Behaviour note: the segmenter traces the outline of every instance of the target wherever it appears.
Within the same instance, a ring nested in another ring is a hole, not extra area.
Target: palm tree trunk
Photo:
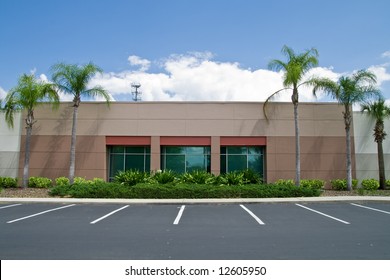
[[[350,129],[352,122],[352,117],[351,113],[350,106],[349,104],[344,104],[345,110],[343,113],[346,135],[346,159],[347,179],[346,177],[347,185],[347,190],[350,191],[352,190],[352,170],[351,149],[351,144]]]
[[[300,176],[301,172],[300,165],[300,135],[298,117],[298,94],[297,90],[294,89],[294,93],[293,94],[292,99],[294,106],[294,113],[295,133],[295,140],[296,160],[295,159],[296,166],[295,186],[300,186]]]
[[[74,183],[75,171],[75,165],[76,145],[76,136],[77,124],[78,106],[74,106],[73,118],[72,129],[71,142],[70,157],[70,161],[69,178],[70,184],[73,184]]]
[[[26,133],[25,152],[24,166],[23,173],[23,178],[22,187],[26,188],[27,186],[28,188],[29,172],[30,153],[30,149],[32,130],[32,128],[29,124],[26,128]]]
[[[350,191],[352,190],[352,172],[351,147],[350,129],[350,125],[347,125],[345,129],[346,129],[346,148],[347,156],[346,160],[347,176],[347,190]]]
[[[379,176],[380,189],[385,189],[385,172],[384,159],[383,150],[382,141],[378,141],[377,144],[378,158]]]

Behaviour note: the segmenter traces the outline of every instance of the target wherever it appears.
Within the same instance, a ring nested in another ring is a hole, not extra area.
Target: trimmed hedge
[[[346,179],[337,179],[335,180],[331,180],[330,182],[333,190],[338,190],[340,191],[347,190],[347,183]],[[358,180],[356,179],[352,179],[352,188],[355,189],[356,189],[358,182]]]
[[[70,182],[68,178],[66,177],[59,177],[55,179],[55,185],[58,186],[66,186],[70,185]]]
[[[319,196],[321,191],[318,189],[303,187],[295,187],[271,184],[267,185],[250,185],[228,186],[229,185],[220,186],[200,184],[186,184],[180,183],[176,184],[172,183],[164,184],[147,184],[143,183],[132,186],[128,186],[116,183],[107,183],[97,182],[93,184],[89,183],[75,184],[71,186],[66,186],[62,185],[52,188],[49,193],[53,196],[65,196],[77,198],[149,198],[153,199],[176,198],[261,198],[284,197],[302,197]]]
[[[17,178],[7,177],[0,177],[0,188],[16,188],[17,186],[18,180]]]
[[[363,189],[366,190],[375,190],[379,189],[380,185],[378,180],[374,179],[364,179],[361,184]]]
[[[325,185],[325,181],[317,179],[301,179],[300,182],[300,186],[306,188],[310,188],[319,189],[317,190],[323,189]],[[286,180],[284,179],[280,179],[274,182],[275,185],[290,186],[295,186],[294,180],[290,179]]]
[[[52,180],[48,178],[44,177],[30,177],[28,183],[28,187],[33,188],[48,188],[52,187]]]

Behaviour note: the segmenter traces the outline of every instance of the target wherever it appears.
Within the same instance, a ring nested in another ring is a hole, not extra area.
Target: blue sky
[[[319,50],[319,67],[311,73],[336,79],[341,75],[347,75],[359,69],[371,69],[378,77],[378,84],[386,98],[390,100],[390,0],[363,1],[359,0],[331,0],[327,1],[303,0],[288,1],[238,0],[167,0],[163,1],[143,0],[69,0],[65,1],[53,0],[0,0],[0,98],[15,85],[20,74],[33,72],[44,80],[50,80],[49,67],[57,62],[76,63],[82,64],[92,61],[104,69],[104,75],[95,78],[91,84],[100,84],[107,88],[115,100],[131,100],[131,82],[140,82],[144,100],[229,100],[260,101],[281,87],[281,74],[267,71],[267,63],[273,58],[284,59],[280,51],[283,45],[288,45],[298,52],[314,47]],[[313,101],[308,88],[302,95],[302,101]]]

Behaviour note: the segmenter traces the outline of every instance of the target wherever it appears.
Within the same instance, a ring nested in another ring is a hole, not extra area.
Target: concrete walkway
[[[390,202],[390,196],[330,196],[328,197],[308,197],[286,198],[246,198],[224,199],[103,199],[81,198],[0,198],[0,203],[9,202],[15,202],[19,203],[23,202],[30,203],[103,203],[126,204],[208,204],[215,203],[213,204],[245,203],[275,203],[298,202],[329,202],[352,201],[375,201]]]

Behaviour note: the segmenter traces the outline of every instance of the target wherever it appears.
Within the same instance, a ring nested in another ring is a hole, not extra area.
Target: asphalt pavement
[[[259,199],[213,200],[111,200],[71,199],[0,199],[0,259],[26,259],[97,260],[101,259],[168,260],[172,259],[221,260],[288,260],[292,259],[307,260],[349,259],[353,260],[390,259],[390,199],[382,197],[334,197],[330,198]]]

